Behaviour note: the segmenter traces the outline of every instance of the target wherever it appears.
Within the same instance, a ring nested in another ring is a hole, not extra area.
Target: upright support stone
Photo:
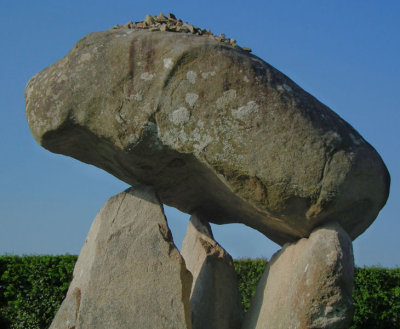
[[[190,300],[190,305],[192,313],[192,317],[193,329],[238,329],[241,327],[242,317],[238,287],[238,281],[234,269],[232,257],[214,240],[210,225],[199,217],[194,214],[190,220],[185,238],[182,246],[181,253],[185,260],[187,268],[190,270],[193,276],[193,283]]]
[[[139,189],[130,189],[109,199],[96,217],[93,223],[74,270],[74,277],[66,297],[49,329],[117,329],[140,328],[163,329],[167,328],[182,329],[191,329],[189,299],[192,280],[190,273],[186,270],[184,261],[175,246],[161,206],[153,190],[147,186]]]
[[[287,244],[271,258],[257,287],[256,293],[244,321],[243,329],[316,329],[348,329],[353,316],[352,299],[353,277],[354,265],[351,240],[347,234],[338,224],[334,223],[315,229],[309,238],[304,238],[293,244]]]

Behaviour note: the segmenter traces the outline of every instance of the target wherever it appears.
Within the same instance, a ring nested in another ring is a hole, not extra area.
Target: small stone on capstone
[[[168,17],[169,19],[173,19],[176,20],[176,18],[174,14],[170,13],[169,12]]]
[[[189,33],[190,31],[190,30],[186,23],[185,24],[181,26],[180,31],[184,32],[185,33]]]
[[[154,24],[155,21],[153,17],[148,14],[147,14],[144,21],[146,25],[149,25],[147,26]]]
[[[125,28],[131,28],[133,26],[133,22],[131,21],[128,22],[122,26]]]
[[[143,22],[138,22],[134,24],[136,25],[135,26],[138,28],[145,28],[145,23]]]
[[[185,27],[192,33],[196,32],[195,31],[195,27],[193,25],[186,23],[185,24],[184,22],[183,27]]]
[[[159,23],[167,23],[169,21],[168,18],[166,18],[162,13],[157,17],[155,17],[155,21]]]
[[[249,52],[253,51],[250,49],[252,48],[247,47],[242,47],[242,50]]]

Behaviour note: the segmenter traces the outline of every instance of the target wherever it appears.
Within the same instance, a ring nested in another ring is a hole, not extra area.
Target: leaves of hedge
[[[47,329],[66,294],[70,282],[72,278],[72,274],[77,256],[65,255],[67,256],[0,256],[0,322],[1,328],[10,329]]]
[[[0,256],[0,329],[47,329],[67,292],[77,256],[65,255],[67,256]],[[355,268],[355,288],[353,293],[355,312],[353,323],[350,329],[400,329],[400,268],[390,269],[374,267],[370,268]],[[243,259],[235,260],[234,264],[238,277],[243,310],[247,311],[259,280],[267,263],[265,259]]]
[[[238,276],[239,286],[239,292],[241,296],[241,302],[243,311],[246,312],[250,306],[250,302],[255,293],[256,288],[257,284],[263,273],[267,263],[267,259],[242,259],[240,260],[234,260],[234,266],[235,270]]]
[[[354,301],[355,311],[353,322],[351,329],[393,329],[400,328],[400,268],[392,269],[374,267],[364,268],[355,268],[354,288],[353,297]]]

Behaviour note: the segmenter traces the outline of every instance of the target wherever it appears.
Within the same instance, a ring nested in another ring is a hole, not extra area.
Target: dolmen
[[[279,71],[224,35],[218,36],[168,15],[146,16],[144,21],[117,26],[107,31],[92,33],[80,40],[65,57],[38,73],[28,82],[25,93],[27,120],[33,136],[40,145],[52,152],[66,155],[105,170],[133,187],[109,199],[95,218],[74,270],[74,276],[67,295],[50,328],[55,329],[149,328],[156,329],[260,329],[349,328],[352,317],[353,257],[352,242],[371,225],[388,198],[390,178],[387,168],[377,152],[353,127]],[[210,224],[242,223],[260,232],[283,247],[269,261],[247,313],[242,315],[237,281],[231,256],[214,239]],[[163,211],[163,203],[192,215],[181,252],[176,248]]]

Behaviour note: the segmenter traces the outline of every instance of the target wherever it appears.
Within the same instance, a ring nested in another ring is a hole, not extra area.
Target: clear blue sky
[[[371,227],[354,242],[356,265],[400,266],[400,183],[400,132],[400,1],[282,1],[148,1],[106,1],[70,0],[36,1],[0,0],[0,138],[2,151],[0,161],[0,254],[78,254],[93,219],[107,198],[125,189],[127,185],[101,170],[66,157],[52,154],[38,146],[29,132],[24,113],[24,88],[30,77],[66,54],[80,38],[90,32],[108,29],[114,25],[144,19],[146,14],[173,13],[178,17],[200,27],[210,29],[216,34],[223,33],[237,40],[240,45],[251,47],[254,53],[286,74],[302,87],[330,107],[351,124],[378,150],[388,167],[392,177],[391,193],[387,204]],[[242,225],[212,226],[217,240],[235,257],[270,257],[279,247],[260,234]],[[177,246],[181,244],[186,228],[188,216],[167,208],[167,215]]]

